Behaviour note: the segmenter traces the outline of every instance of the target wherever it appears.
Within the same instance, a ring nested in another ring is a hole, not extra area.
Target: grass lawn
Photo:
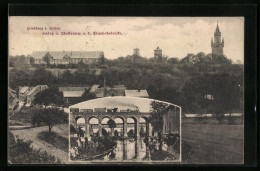
[[[48,126],[36,127],[28,129],[15,130],[11,130],[11,134],[12,132],[14,136],[17,136],[22,139],[27,140],[25,141],[31,140],[33,141],[32,145],[34,149],[43,149],[50,155],[52,155],[59,158],[62,162],[63,163],[67,163],[68,161],[68,130],[68,125],[67,124],[63,124],[55,126],[52,128],[52,132],[56,135],[53,135],[54,139],[55,140],[49,141],[41,139],[40,135],[45,134],[41,132],[45,132],[48,131]]]
[[[35,112],[35,108],[31,108],[27,109],[23,109],[11,116],[10,119],[11,120],[14,122],[17,121],[15,122],[20,123],[24,125],[31,125],[31,119]],[[10,122],[9,123],[10,125]]]
[[[195,123],[191,124],[186,122],[186,124],[184,119],[182,130],[182,157],[183,163],[188,164],[242,164],[244,156],[244,126],[240,124],[236,125],[229,125],[225,124],[221,125],[215,124],[209,124]]]
[[[49,132],[51,133],[47,132],[43,131],[43,132],[38,133],[38,137],[39,139],[48,143],[59,149],[64,150],[62,151],[68,152],[68,138],[62,137],[64,136],[60,136],[55,132]]]

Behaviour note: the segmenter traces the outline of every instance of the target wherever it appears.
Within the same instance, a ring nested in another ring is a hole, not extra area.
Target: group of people
[[[73,158],[74,158],[79,154],[78,151],[78,147],[72,147],[72,149],[71,147],[69,151],[71,156]]]

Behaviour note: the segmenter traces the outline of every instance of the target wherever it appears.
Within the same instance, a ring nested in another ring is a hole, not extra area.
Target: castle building
[[[154,57],[156,58],[160,57],[161,59],[162,55],[162,51],[158,46],[154,51]]]
[[[221,42],[221,33],[219,29],[218,22],[217,25],[216,29],[214,33],[214,42],[213,39],[211,40],[212,54],[217,55],[223,55],[224,39],[224,37]]]
[[[72,64],[77,64],[81,62],[85,63],[86,64],[92,64],[98,62],[99,58],[100,58],[105,55],[103,51],[35,51],[37,52],[33,52],[30,56],[34,58],[35,60],[35,64],[46,64],[44,57],[48,57],[49,59],[50,64],[61,64],[65,65]]]
[[[140,53],[138,48],[135,48],[133,54],[134,55],[140,56]]]

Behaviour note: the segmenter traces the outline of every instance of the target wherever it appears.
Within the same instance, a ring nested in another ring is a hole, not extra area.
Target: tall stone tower
[[[133,54],[134,55],[140,56],[139,49],[137,48],[135,48]]]
[[[155,57],[159,58],[160,57],[161,59],[162,55],[162,51],[158,46],[154,51],[154,57],[157,58]]]
[[[216,29],[214,33],[214,42],[213,39],[211,40],[212,54],[219,55],[223,55],[224,39],[224,37],[221,42],[221,33],[219,29],[218,22],[217,25]]]

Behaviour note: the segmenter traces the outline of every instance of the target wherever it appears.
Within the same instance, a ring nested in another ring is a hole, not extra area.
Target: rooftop
[[[68,91],[84,91],[89,89],[89,87],[58,87],[59,91],[59,92]]]
[[[24,93],[30,88],[28,86],[23,86],[25,87],[20,87],[19,93],[20,91],[20,93]]]
[[[82,96],[84,92],[85,91],[63,91],[63,97],[82,97]]]
[[[158,46],[155,50],[161,50]]]
[[[37,89],[38,88],[40,88],[41,91],[43,88],[45,89],[49,87],[46,85],[38,85],[36,86],[30,90],[27,94],[28,95],[30,95],[34,93]]]
[[[8,90],[10,97],[16,97],[16,91],[12,90],[9,86],[8,89]]]
[[[107,97],[90,100],[86,101],[70,106],[69,108],[79,108],[79,110],[84,109],[90,109],[95,110],[95,108],[105,108],[109,109],[118,108],[117,112],[118,111],[125,110],[129,109],[134,110],[138,109],[139,112],[146,113],[151,112],[151,103],[154,101],[161,102],[178,107],[180,106],[178,106],[170,103],[157,100],[148,98],[132,97],[119,96],[116,96],[112,97]]]
[[[41,59],[48,53],[55,59],[63,59],[64,56],[68,56],[72,58],[100,58],[105,53],[102,51],[34,51],[30,56],[34,57],[36,59]]]
[[[147,90],[125,90],[125,96],[132,97],[149,97]]]
[[[93,93],[97,90],[95,89],[98,89],[99,85],[95,84],[91,86],[90,91],[92,93]]]

